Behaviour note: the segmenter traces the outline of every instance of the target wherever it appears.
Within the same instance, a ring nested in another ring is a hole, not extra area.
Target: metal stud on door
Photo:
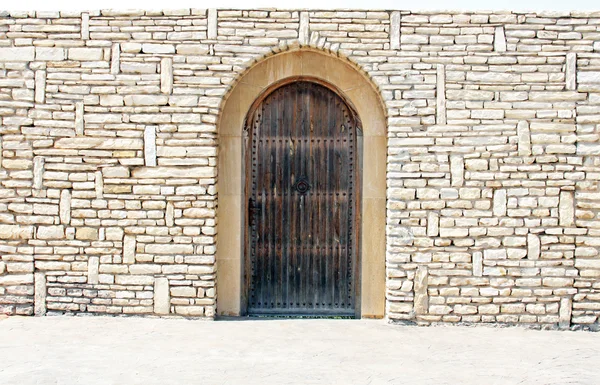
[[[355,225],[357,209],[357,193],[356,189],[358,172],[356,150],[358,119],[341,97],[326,86],[308,81],[295,81],[275,89],[255,105],[249,116],[247,154],[247,184],[248,214],[246,238],[250,264],[247,278],[248,314],[300,315],[355,315],[355,304],[357,285],[357,229]]]

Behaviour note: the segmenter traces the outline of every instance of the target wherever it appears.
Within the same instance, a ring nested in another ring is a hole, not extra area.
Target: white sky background
[[[540,10],[595,10],[600,11],[600,0],[450,0],[304,0],[176,0],[12,0],[0,0],[0,10],[87,10],[110,9],[137,9],[222,8],[246,9],[250,8],[327,9],[353,9],[424,10]]]

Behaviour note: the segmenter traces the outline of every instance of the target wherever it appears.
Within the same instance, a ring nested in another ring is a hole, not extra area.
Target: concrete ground
[[[356,320],[250,320],[217,322],[171,319],[88,317],[49,317],[37,318],[16,317],[0,320],[0,384],[86,385],[219,384],[451,384],[455,385],[556,384],[600,385],[600,333],[525,330],[521,328],[461,327],[420,327],[389,325],[382,321]]]

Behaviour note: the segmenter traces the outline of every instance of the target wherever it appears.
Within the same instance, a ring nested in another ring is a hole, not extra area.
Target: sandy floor
[[[537,331],[518,328],[462,327],[433,327],[425,328],[388,325],[382,321],[350,320],[251,320],[214,322],[171,319],[84,317],[55,317],[33,318],[16,317],[0,320],[0,385],[139,384],[379,384],[451,384],[455,385],[556,384],[600,384],[600,333],[576,332]]]

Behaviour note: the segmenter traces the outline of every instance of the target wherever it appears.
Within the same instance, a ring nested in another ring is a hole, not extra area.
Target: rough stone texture
[[[158,278],[155,280],[154,291],[154,313],[158,314],[165,315],[169,314],[170,310],[170,296],[169,283],[167,278]],[[188,287],[184,287],[184,289],[191,289],[192,293],[186,293],[183,295],[184,297],[191,296],[195,296],[195,289]]]
[[[34,315],[39,316],[45,315],[47,310],[46,305],[46,297],[47,293],[46,282],[46,275],[43,273],[34,273]]]
[[[0,244],[3,266],[0,272],[0,313],[30,315],[34,313],[34,273],[46,273],[48,313],[150,314],[155,312],[154,284],[164,277],[175,291],[170,304],[175,315],[212,317],[216,310],[215,254],[217,230],[217,126],[224,99],[242,74],[256,62],[279,52],[308,48],[341,58],[369,78],[380,94],[387,113],[387,318],[424,324],[443,322],[528,324],[556,328],[570,314],[570,327],[596,329],[600,312],[599,216],[600,144],[600,19],[596,13],[462,12],[263,10],[189,10],[167,11],[121,11],[0,13]],[[156,127],[156,166],[146,163],[145,128]],[[560,311],[563,298],[571,298],[571,313]],[[94,283],[95,260],[89,258],[98,257],[98,283]],[[426,294],[415,280],[419,270],[419,282],[427,282]]]

